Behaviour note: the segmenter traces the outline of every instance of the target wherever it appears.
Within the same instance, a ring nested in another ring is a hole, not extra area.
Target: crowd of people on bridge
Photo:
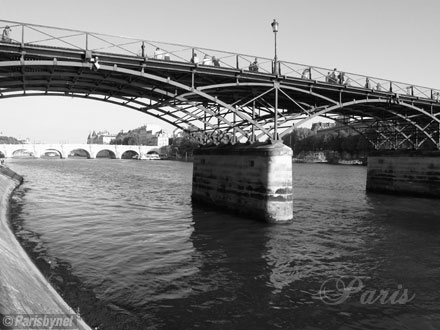
[[[336,68],[331,72],[328,72],[326,78],[326,82],[334,84],[338,84],[346,86],[351,86],[351,83],[350,78],[346,77],[344,72],[338,72]],[[367,89],[373,89],[377,91],[385,91],[385,90],[379,81],[374,88],[372,84],[369,77],[365,77],[365,84],[363,87]],[[308,68],[303,71],[302,78],[305,79],[311,79],[311,72],[310,68]]]
[[[330,73],[329,71],[326,77],[326,82],[337,84],[345,85],[348,86],[350,85],[350,81],[349,78],[345,78],[345,73],[341,71],[339,73],[335,67],[334,70]]]
[[[331,72],[329,71],[325,77],[325,83],[336,84],[346,86],[352,86],[352,82],[350,78],[346,76],[345,72],[337,70],[335,67]],[[201,62],[197,53],[193,52],[189,63],[210,66],[221,67],[220,59],[205,53]],[[369,77],[365,77],[365,83],[360,85],[357,80],[355,86],[377,91],[387,91],[380,82],[375,83],[375,85],[372,84]],[[170,54],[157,47],[154,53],[153,59],[170,61],[171,59]],[[305,67],[301,74],[301,78],[304,79],[312,80],[312,67]],[[258,58],[255,58],[253,62],[250,62],[248,68],[249,72],[259,72],[259,67]],[[412,86],[407,86],[407,95],[414,95],[414,91]],[[433,92],[431,98],[436,99],[440,99],[440,92]]]
[[[202,60],[201,64],[203,65],[207,65],[211,66],[220,67],[220,60],[214,56],[211,56],[207,54],[205,54]],[[200,63],[197,53],[193,53],[192,58],[191,56],[190,62],[194,64],[198,64]]]
[[[205,54],[202,60],[201,64],[204,65],[212,65],[216,67],[220,67],[220,60],[215,57],[216,56],[211,56],[207,54]],[[171,61],[171,57],[169,53],[164,51],[158,47],[157,47],[154,53],[153,58],[159,60]],[[190,62],[194,64],[199,64],[200,62],[197,53],[193,53],[192,58],[191,56]]]

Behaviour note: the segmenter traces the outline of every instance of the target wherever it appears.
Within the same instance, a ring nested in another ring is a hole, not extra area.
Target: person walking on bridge
[[[334,69],[330,75],[330,82],[333,83],[337,83],[337,79],[338,73],[336,68],[334,68]]]
[[[257,58],[255,58],[254,62],[249,65],[249,71],[253,72],[257,72],[259,71],[258,62]]]
[[[206,53],[203,59],[203,65],[212,65],[212,61],[210,56],[207,54]]]
[[[191,63],[196,64],[198,64],[199,60],[197,54],[198,53],[194,53],[191,59]]]
[[[220,67],[220,60],[218,59],[214,56],[212,57],[212,61],[215,67]]]
[[[164,58],[164,51],[163,51],[158,47],[157,47],[154,53],[154,58],[156,59],[163,60]]]
[[[2,41],[7,42],[11,42],[10,36],[11,28],[8,26],[6,26],[3,31],[2,36]]]

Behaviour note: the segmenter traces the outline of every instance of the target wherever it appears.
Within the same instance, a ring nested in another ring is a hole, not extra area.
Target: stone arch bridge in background
[[[4,145],[0,145],[0,151],[4,156],[8,158],[16,156],[30,156],[39,158],[50,152],[57,153],[62,158],[67,158],[70,156],[74,156],[75,151],[81,151],[81,155],[85,155],[85,158],[97,158],[100,154],[104,156],[107,151],[109,158],[124,159],[126,154],[128,159],[129,154],[133,155],[140,159],[145,158],[147,154],[154,152],[160,154],[160,148],[156,146],[118,145],[86,144],[10,144]]]

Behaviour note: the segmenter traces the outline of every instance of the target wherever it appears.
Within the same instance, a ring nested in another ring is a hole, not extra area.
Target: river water
[[[98,325],[103,329],[308,329],[440,329],[440,209],[438,200],[371,194],[365,193],[366,167],[317,164],[294,164],[294,222],[283,225],[270,225],[197,206],[191,204],[192,163],[166,161],[100,160],[70,159],[66,160],[8,160],[8,166],[24,176],[25,182],[14,194],[11,218],[16,235],[48,279],[89,324]]]

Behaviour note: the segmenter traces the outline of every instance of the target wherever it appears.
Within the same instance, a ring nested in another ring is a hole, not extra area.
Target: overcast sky
[[[440,88],[438,35],[440,23],[440,1],[430,0],[301,0],[165,0],[118,0],[86,1],[38,0],[10,1],[0,0],[1,15],[0,19],[75,29],[143,39],[177,43],[273,58],[273,35],[270,24],[275,17],[279,21],[278,46],[278,58],[282,60],[330,68],[435,88]],[[63,97],[27,97],[11,99],[0,99],[0,133],[39,142],[85,142],[90,130],[107,130],[113,132],[134,128],[146,123],[158,123],[158,120],[129,109],[99,102]],[[167,131],[172,132],[171,126],[164,125]]]

